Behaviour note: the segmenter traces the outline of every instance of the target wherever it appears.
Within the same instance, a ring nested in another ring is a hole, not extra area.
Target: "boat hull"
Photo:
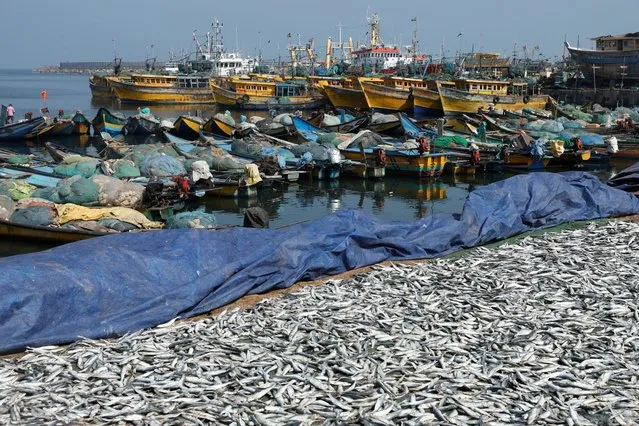
[[[42,226],[20,224],[4,220],[0,220],[0,236],[24,240],[36,240],[39,242],[43,242],[59,244],[63,244],[101,236],[110,234],[92,231],[86,231],[62,229]]]
[[[215,99],[215,103],[228,109],[251,110],[298,110],[318,109],[326,104],[326,99],[302,96],[286,97],[276,97],[253,95],[241,95],[213,84],[211,85]]]
[[[168,87],[142,86],[122,81],[111,81],[110,83],[118,99],[124,102],[128,102],[150,104],[214,104],[214,99],[213,94],[210,88],[188,88]]]
[[[526,107],[544,109],[549,99],[549,95],[533,95],[528,97],[511,95],[497,96],[490,95],[472,94],[452,89],[442,87],[439,90],[442,107],[445,115],[475,114],[482,110],[486,111],[491,107],[498,109],[513,111],[514,110],[520,110]]]
[[[413,88],[413,104],[414,102],[413,112],[415,117],[425,117],[442,116],[444,113],[439,93],[438,91],[421,88]]]
[[[92,122],[95,134],[99,134],[101,132],[106,132],[110,134],[118,134],[122,133],[124,125],[127,123],[124,119],[115,116],[109,111],[105,108],[100,108]]]
[[[231,136],[234,130],[234,127],[220,120],[211,117],[202,127],[203,130],[209,133],[226,136]]]
[[[365,110],[369,108],[364,94],[361,89],[354,89],[332,86],[325,86],[324,90],[331,104],[336,108],[360,109]]]
[[[48,132],[49,135],[64,136],[70,136],[73,132],[75,125],[72,121],[61,121],[63,122],[58,122],[54,124],[53,128]]]
[[[414,107],[413,98],[410,90],[398,89],[364,81],[360,82],[368,107],[377,111],[388,111],[392,112],[403,111],[412,111]]]
[[[595,74],[597,79],[608,80],[621,80],[621,66],[626,66],[624,80],[639,80],[639,50],[629,51],[625,51],[609,50],[605,51],[575,48],[566,43],[566,46],[573,60],[577,63],[584,74],[590,78],[593,76],[593,65],[597,67]]]
[[[18,140],[23,138],[27,135],[33,132],[35,129],[40,127],[45,121],[43,117],[38,117],[31,120],[19,123],[16,123],[0,127],[0,142],[8,141],[13,140]]]
[[[386,157],[385,173],[390,174],[406,174],[421,177],[429,177],[440,176],[443,172],[448,156],[444,153],[419,154],[406,151],[385,151]],[[357,161],[362,160],[362,152],[358,149],[347,149],[341,151],[346,159]],[[367,162],[373,162],[377,160],[377,154],[371,149],[365,149],[365,158]]]
[[[199,137],[200,131],[202,127],[201,121],[192,117],[184,116],[180,116],[175,122],[173,132],[176,136],[187,139],[195,139]]]

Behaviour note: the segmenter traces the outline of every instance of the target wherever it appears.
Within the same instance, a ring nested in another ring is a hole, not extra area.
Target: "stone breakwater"
[[[639,417],[639,293],[639,224],[613,221],[591,224],[585,228],[530,237],[495,248],[478,248],[456,259],[442,259],[419,264],[377,266],[365,274],[265,300],[251,308],[223,313],[217,317],[175,322],[110,341],[80,341],[67,347],[36,348],[20,357],[0,359],[0,421],[5,423],[81,422],[85,423],[287,425],[363,423],[368,424],[590,424],[634,424]]]

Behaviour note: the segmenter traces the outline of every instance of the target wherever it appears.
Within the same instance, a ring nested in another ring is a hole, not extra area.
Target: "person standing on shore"
[[[4,124],[9,124],[9,123],[13,124],[14,122],[15,109],[12,104],[9,104],[6,110],[6,123]]]

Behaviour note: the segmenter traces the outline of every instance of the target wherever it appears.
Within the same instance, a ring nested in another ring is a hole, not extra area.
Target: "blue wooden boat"
[[[318,136],[324,134],[329,133],[325,130],[320,128],[301,118],[293,116],[292,119],[294,129],[301,138],[306,141],[313,142],[317,142]]]
[[[96,114],[95,118],[91,121],[94,129],[94,134],[97,134],[101,132],[106,132],[110,134],[118,134],[122,133],[124,125],[126,124],[126,120],[113,114],[105,108],[101,107]]]
[[[398,116],[405,135],[409,136],[413,138],[424,137],[437,137],[437,133],[432,130],[420,127],[415,123],[404,113],[398,113]]]
[[[0,142],[12,140],[16,140],[21,139],[30,134],[36,129],[40,127],[45,123],[45,119],[42,117],[37,117],[30,120],[25,121],[7,125],[0,127]]]

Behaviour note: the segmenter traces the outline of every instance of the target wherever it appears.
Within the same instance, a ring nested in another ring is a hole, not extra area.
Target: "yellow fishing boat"
[[[316,109],[324,105],[327,101],[306,85],[278,82],[235,79],[211,82],[211,87],[216,103],[226,108],[234,108],[246,110],[268,110],[272,109],[281,110]]]
[[[92,74],[89,80],[89,84],[91,92],[92,97],[99,98],[106,98],[115,99],[116,95],[110,83],[113,81],[118,81],[123,77],[112,75],[114,76],[109,76],[97,74]]]
[[[417,87],[427,87],[427,82],[421,79],[393,77],[385,80],[383,84],[379,84],[373,83],[360,79],[360,83],[366,99],[369,108],[381,111],[387,111],[391,112],[402,111],[412,111],[414,107],[412,92],[412,88]]]
[[[214,117],[210,117],[204,124],[201,129],[206,132],[216,134],[216,135],[231,136],[235,128],[232,126]]]
[[[455,88],[440,86],[439,91],[443,110],[446,115],[463,114],[473,114],[483,111],[487,111],[492,108],[511,111],[518,110],[528,107],[539,109],[544,109],[549,99],[548,95],[535,94],[528,94],[527,84],[523,83],[507,81],[462,79],[454,81]]]
[[[167,75],[133,74],[128,80],[122,79],[107,78],[118,99],[122,101],[129,102],[159,104],[211,104],[215,102],[210,86],[210,76],[206,74],[180,75]]]
[[[426,87],[413,87],[412,91],[414,107],[413,112],[415,117],[432,116],[440,116],[444,114],[440,97],[439,90],[439,86],[448,87],[454,87],[455,83],[448,81],[428,81]]]
[[[421,153],[416,150],[383,150],[375,148],[365,148],[363,158],[361,148],[350,148],[341,150],[345,158],[349,160],[359,161],[374,162],[381,164],[385,164],[386,173],[393,174],[406,174],[420,177],[430,177],[442,175],[447,159],[447,153]]]
[[[174,123],[173,133],[178,136],[187,139],[195,139],[199,137],[200,131],[202,127],[203,122],[201,118],[187,115],[181,115]]]

